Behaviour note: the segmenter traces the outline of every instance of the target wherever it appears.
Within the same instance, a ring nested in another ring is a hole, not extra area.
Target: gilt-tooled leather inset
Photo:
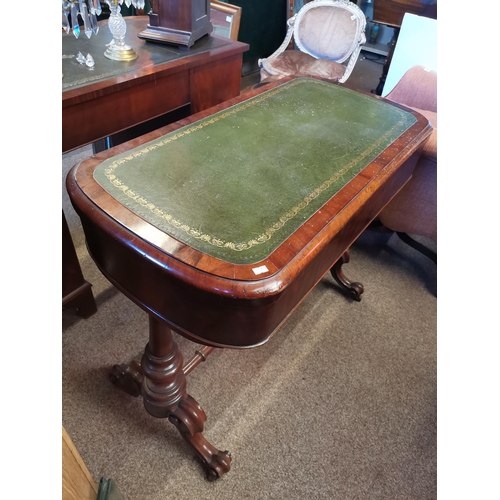
[[[302,78],[291,81],[234,106],[102,162],[94,171],[94,177],[99,184],[122,204],[153,225],[186,244],[213,257],[235,264],[252,264],[265,259],[314,213],[416,121],[413,115],[379,100],[339,86],[308,78]]]

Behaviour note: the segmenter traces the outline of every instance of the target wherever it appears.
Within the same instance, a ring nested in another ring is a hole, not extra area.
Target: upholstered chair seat
[[[361,50],[361,46],[366,40],[364,32],[366,25],[366,19],[362,11],[353,3],[347,0],[313,0],[302,7],[299,12],[288,21],[288,30],[284,41],[278,49],[266,59],[259,59],[259,65],[261,72],[261,81],[270,77],[305,76],[324,78],[336,82],[344,83],[350,75]],[[292,39],[297,49],[291,49]]]
[[[317,59],[310,55],[296,50],[287,50],[274,58],[270,58],[263,61],[261,68],[261,76],[267,77],[272,76],[288,76],[292,74],[296,76],[317,77],[327,79],[337,83],[344,75],[346,68],[341,64],[331,60],[321,59]]]

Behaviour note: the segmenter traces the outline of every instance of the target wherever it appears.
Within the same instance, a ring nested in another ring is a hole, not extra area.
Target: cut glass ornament
[[[78,8],[76,4],[73,4],[71,8],[71,21],[73,32],[75,38],[79,38],[80,30],[78,22]]]
[[[63,8],[62,15],[62,28],[66,31],[64,32],[69,33],[70,29],[69,21],[68,18],[67,13]]]
[[[86,58],[85,61],[86,66],[90,68],[93,68],[95,64],[94,60],[90,53],[88,53]]]
[[[64,28],[67,34],[72,29],[75,37],[78,38],[82,30],[88,38],[91,38],[92,33],[97,34],[99,30],[97,17],[102,13],[102,9],[100,0],[62,0],[62,11],[63,15],[62,24],[63,30]],[[80,27],[78,20],[78,16],[80,16],[83,22],[83,28]]]
[[[86,58],[81,52],[78,52],[76,59],[79,63],[86,66],[90,68],[92,68],[95,66],[95,62],[93,58],[90,53],[88,53]]]
[[[95,35],[97,35],[99,28],[96,14],[95,13],[90,15],[90,22],[92,30]]]
[[[89,38],[90,40],[92,33],[92,28],[90,23],[90,19],[88,14],[87,5],[84,3],[81,4],[81,9],[80,14],[83,19],[84,23],[84,31],[88,39]]]

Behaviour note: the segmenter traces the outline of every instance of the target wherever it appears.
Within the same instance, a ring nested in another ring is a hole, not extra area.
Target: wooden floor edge
[[[94,499],[97,495],[98,489],[96,484],[89,472],[79,453],[64,427],[62,425],[62,440],[63,448],[66,447],[74,460],[73,464],[67,463],[64,459],[64,452],[63,455],[62,471],[63,479],[63,500],[64,500],[64,490],[65,476],[68,478],[72,478],[77,475],[79,476],[80,480],[84,479],[84,482],[88,484],[94,495]],[[74,496],[73,498],[88,498],[86,497]],[[68,499],[72,497],[68,497]]]

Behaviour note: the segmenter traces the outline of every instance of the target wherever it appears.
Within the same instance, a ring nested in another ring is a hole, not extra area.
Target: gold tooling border
[[[190,236],[216,247],[227,248],[236,251],[243,251],[264,243],[270,240],[275,233],[298,214],[333,183],[350,170],[361,160],[372,153],[391,133],[405,121],[404,111],[395,108],[401,115],[401,120],[367,149],[315,189],[299,203],[290,210],[258,237],[242,243],[228,242],[200,232],[172,216],[148,201],[132,190],[120,180],[113,173],[117,167],[157,148],[162,147],[185,136],[235,114],[253,105],[261,102],[291,87],[301,84],[304,80],[299,80],[288,85],[284,85],[250,100],[245,104],[236,106],[232,109],[208,120],[203,121],[165,138],[127,156],[113,161],[105,171],[105,175],[114,187],[120,190],[141,206],[148,208],[153,214],[166,222],[171,226],[181,230]],[[321,85],[330,86],[330,83],[314,80],[314,82]]]

